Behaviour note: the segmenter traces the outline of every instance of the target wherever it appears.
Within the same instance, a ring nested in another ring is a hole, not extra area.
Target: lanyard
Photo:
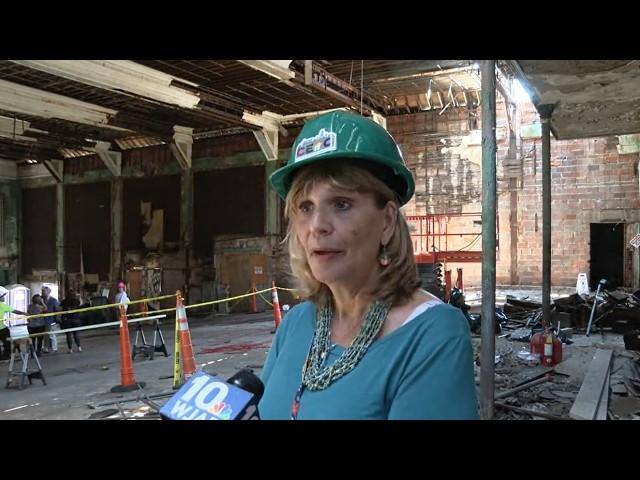
[[[300,400],[304,390],[305,389],[304,378],[310,362],[311,354],[313,348],[313,344],[315,339],[316,334],[315,331],[312,337],[311,344],[302,369],[302,377],[301,382],[296,392],[293,403],[291,409],[291,420],[297,420],[299,410],[300,406]]]

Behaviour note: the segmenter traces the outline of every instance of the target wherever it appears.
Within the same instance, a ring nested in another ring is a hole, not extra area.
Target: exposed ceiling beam
[[[37,141],[37,138],[25,136],[26,132],[40,133],[44,134],[49,133],[44,131],[33,128],[30,126],[30,122],[14,118],[4,117],[6,116],[0,116],[0,136],[2,137],[19,141],[29,142],[33,142]]]
[[[269,112],[265,112],[261,115],[257,115],[246,111],[243,115],[243,121],[262,128],[253,132],[257,141],[267,160],[272,161],[277,160],[278,156],[278,144],[280,125],[280,115]]]
[[[240,62],[254,69],[258,70],[279,80],[285,82],[289,82],[295,78],[295,72],[289,69],[292,60],[237,60]]]
[[[376,112],[381,115],[385,110],[381,101],[352,85],[348,82],[332,74],[313,62],[312,69],[311,87],[317,91],[320,91],[344,104],[348,105],[355,109],[360,110],[364,113],[369,114],[373,111],[380,110]],[[304,79],[302,75],[299,80],[296,76],[296,81],[300,83],[304,83]]]
[[[173,81],[194,87],[199,85],[188,81],[145,66],[132,61],[122,60],[12,60],[14,63],[88,85],[120,93],[124,92],[151,99],[164,103],[190,109],[194,109],[200,100],[199,96],[184,89],[172,85]]]
[[[203,118],[223,123],[243,126],[241,119],[241,108],[234,104],[202,90],[198,84],[131,61],[103,60],[88,61],[46,60],[42,61],[22,60],[13,60],[14,63],[95,87],[122,94],[177,110],[184,109],[197,112]],[[118,125],[125,125],[124,120],[127,111],[121,111],[115,120]]]
[[[406,75],[381,78],[372,80],[371,84],[380,84],[396,82],[406,80],[413,80],[427,77],[426,78],[438,76],[449,75],[456,73],[467,72],[475,68],[471,65],[465,67],[461,67],[439,70],[435,70],[429,71]]]
[[[54,158],[59,158],[60,154],[56,150],[37,144],[39,143],[24,144],[9,142],[0,137],[0,157],[5,158],[9,158],[20,161],[25,160],[35,160],[42,161]]]
[[[117,111],[64,96],[6,81],[0,79],[0,109],[44,118],[54,118],[126,132],[128,130],[108,124],[109,120],[116,115]]]
[[[173,141],[169,145],[170,149],[178,161],[182,169],[186,170],[192,167],[192,160],[193,130],[192,128],[177,126],[174,127]]]
[[[121,153],[109,150],[110,148],[110,142],[105,142],[100,141],[96,143],[96,146],[92,149],[100,158],[107,167],[113,176],[119,177],[122,173],[122,168]]]
[[[60,160],[45,160],[43,163],[44,166],[56,181],[58,183],[63,183],[63,162]]]

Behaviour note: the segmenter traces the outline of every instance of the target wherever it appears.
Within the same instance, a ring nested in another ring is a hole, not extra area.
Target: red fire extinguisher
[[[541,358],[541,362],[543,366],[549,367],[553,366],[562,361],[562,342],[547,328],[545,329],[543,349]]]
[[[554,365],[553,358],[553,336],[549,331],[547,327],[545,330],[543,347],[543,351],[541,359],[542,366],[550,367]]]
[[[538,355],[543,366],[550,367],[562,361],[562,343],[547,327],[544,332],[537,333],[532,336],[530,343],[530,352],[535,355]]]

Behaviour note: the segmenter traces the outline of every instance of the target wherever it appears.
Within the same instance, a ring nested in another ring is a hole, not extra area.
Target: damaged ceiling
[[[506,62],[506,66],[524,85],[529,92],[536,107],[547,104],[555,105],[551,121],[552,130],[556,139],[560,140],[636,133],[640,132],[640,60],[518,60]]]
[[[271,134],[286,133],[286,127],[300,123],[310,113],[339,108],[345,108],[385,117],[428,110],[445,110],[449,108],[477,108],[480,84],[477,65],[469,60],[330,60],[150,60],[137,62],[112,60],[4,60],[0,62],[0,158],[30,163],[93,155],[97,150],[114,152],[178,141],[188,143],[204,138],[271,129]]]
[[[278,136],[316,112],[339,108],[351,109],[367,115],[389,117],[434,110],[442,114],[449,109],[475,110],[480,102],[480,78],[477,63],[471,60],[151,60],[140,61],[105,60],[1,60],[0,65],[0,158],[29,163],[94,155],[117,158],[118,152],[169,143],[183,168],[190,166],[191,143],[202,139],[252,132],[268,158],[274,158]],[[640,67],[637,61],[540,61],[523,60],[498,62],[506,77],[498,75],[499,102],[508,90],[503,78],[518,77],[530,92],[535,105],[551,103],[556,105],[552,118],[552,129],[557,139],[575,138],[640,132]],[[116,164],[109,169],[119,172]]]

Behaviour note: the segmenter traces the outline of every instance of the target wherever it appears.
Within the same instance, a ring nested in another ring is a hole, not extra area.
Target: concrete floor
[[[36,379],[22,390],[4,388],[8,362],[0,362],[0,419],[86,419],[97,412],[113,409],[116,405],[99,405],[107,402],[131,400],[142,396],[136,392],[118,394],[110,392],[111,387],[120,384],[119,332],[115,326],[81,333],[82,353],[67,354],[66,343],[60,336],[60,353],[40,355],[48,385]],[[273,315],[269,312],[254,314],[212,315],[201,317],[189,316],[189,322],[197,365],[206,372],[226,379],[242,368],[252,368],[259,376],[272,339]],[[565,363],[575,366],[569,378],[560,379],[555,387],[577,393],[595,347],[615,349],[617,355],[625,355],[623,342],[620,335],[606,333],[605,339],[596,333],[589,337],[573,335],[574,344],[565,347]],[[167,357],[158,352],[153,361],[139,357],[133,364],[137,382],[146,382],[145,393],[150,396],[172,391],[174,330],[172,320],[166,320],[162,330],[171,355]],[[516,362],[515,356],[520,348],[529,345],[502,338],[496,338],[496,352],[503,358],[496,371],[505,370],[497,379],[498,390],[519,379],[531,376],[536,369]],[[540,301],[541,289],[511,288],[498,288],[496,294],[496,305],[500,307],[508,293],[521,298],[527,296],[534,301]],[[478,310],[480,292],[470,289],[467,293],[468,303]],[[551,299],[573,293],[570,289],[553,289]],[[145,405],[138,401],[121,403],[124,409],[135,409]],[[479,344],[479,337],[472,339],[477,351]],[[131,342],[135,337],[135,328],[130,328]],[[553,406],[568,410],[569,404]],[[155,401],[162,405],[169,396]],[[499,381],[501,376],[507,378],[502,386]],[[144,329],[150,336],[150,326]],[[563,415],[565,411],[553,412]]]
[[[138,393],[111,393],[110,388],[120,384],[119,332],[115,326],[80,333],[83,352],[68,354],[65,339],[59,336],[59,353],[41,354],[40,358],[47,382],[45,387],[40,379],[33,379],[33,385],[26,385],[22,391],[12,388],[5,388],[8,361],[0,362],[1,379],[0,390],[0,419],[86,419],[95,412],[115,405],[91,409],[88,405],[138,397]],[[214,315],[198,318],[192,316],[188,318],[197,366],[206,372],[227,379],[241,368],[250,367],[259,375],[273,337],[272,331],[274,324],[271,312],[254,314]],[[133,364],[136,382],[146,382],[145,392],[149,395],[170,391],[172,387],[174,330],[171,320],[165,320],[162,330],[171,356],[167,357],[157,352],[153,361],[138,356]],[[131,343],[135,338],[135,329],[130,327]],[[133,407],[143,405],[139,403],[126,404]],[[164,403],[168,398],[157,400],[160,404]],[[153,339],[146,333],[148,342]],[[145,331],[150,332],[151,328],[146,326]]]

